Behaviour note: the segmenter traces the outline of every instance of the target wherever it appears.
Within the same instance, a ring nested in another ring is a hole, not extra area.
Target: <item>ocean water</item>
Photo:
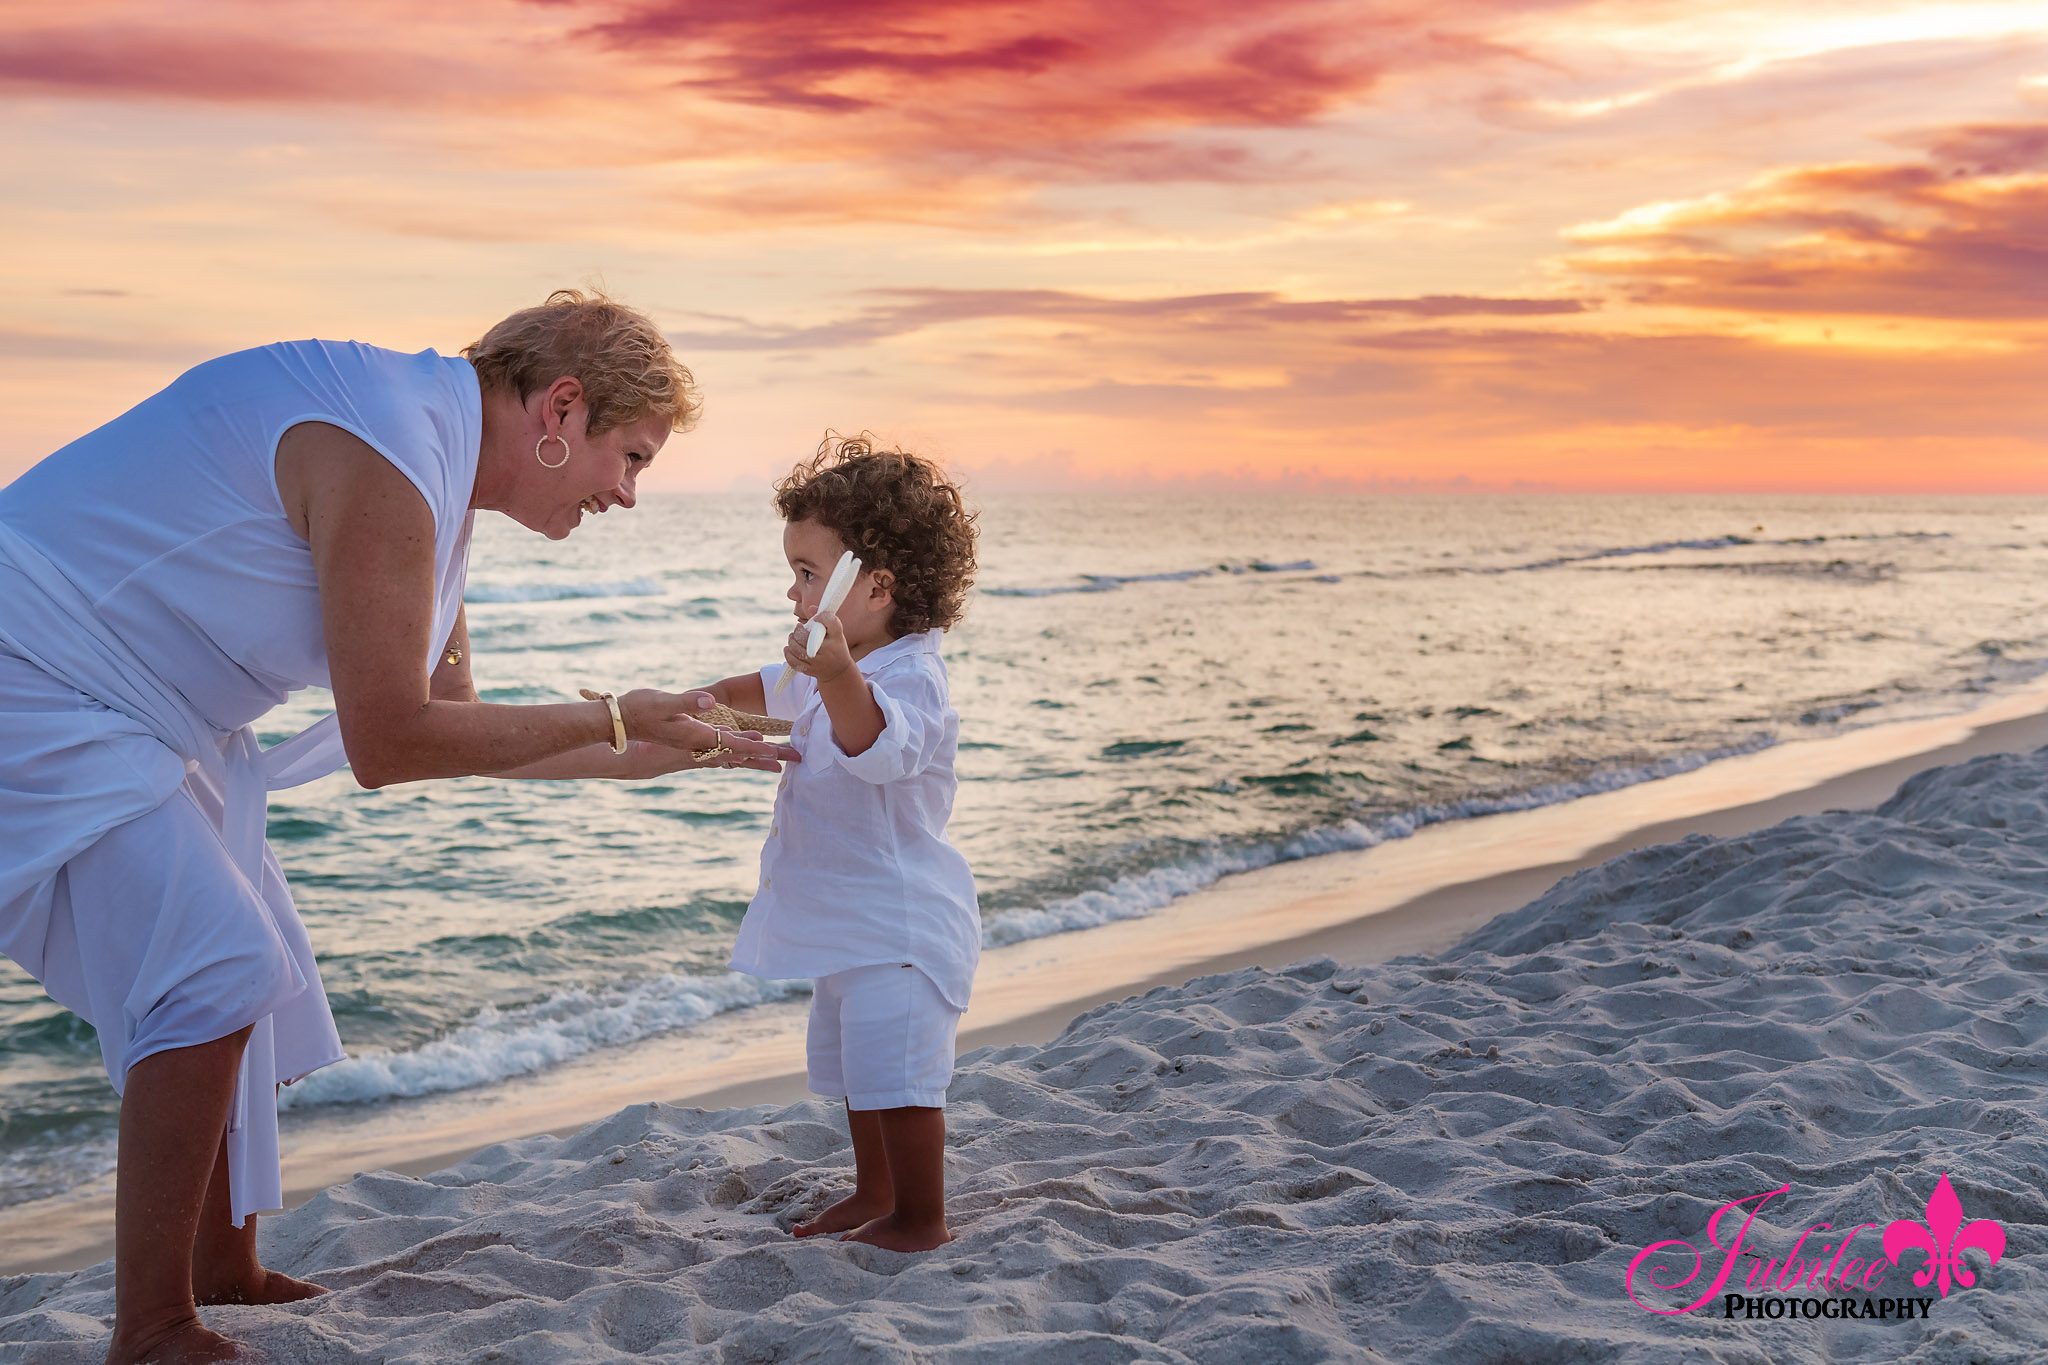
[[[945,651],[963,731],[953,838],[974,865],[991,945],[1148,914],[1230,872],[1399,838],[1426,824],[1558,801],[1661,777],[1777,742],[1913,715],[1959,711],[2048,671],[2048,501],[1809,498],[1000,498],[983,503],[980,588]],[[303,1113],[489,1088],[801,991],[805,984],[758,981],[723,967],[755,875],[775,779],[724,771],[637,784],[458,781],[363,792],[341,775],[273,798],[269,832],[312,935],[350,1059],[286,1091],[283,1103]],[[487,701],[568,700],[580,685],[688,687],[773,660],[790,623],[777,524],[764,499],[669,497],[591,521],[570,540],[552,544],[494,517],[480,523],[468,602],[476,679]],[[0,1207],[56,1194],[112,1168],[115,1107],[89,1026],[55,1006],[13,965],[0,960]],[[269,741],[321,715],[326,698],[308,692],[265,721]]]

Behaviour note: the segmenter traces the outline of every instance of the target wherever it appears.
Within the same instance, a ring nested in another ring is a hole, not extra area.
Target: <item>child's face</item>
[[[798,620],[808,621],[818,610],[820,599],[834,567],[849,548],[834,531],[813,520],[786,522],[783,539],[785,554],[792,571],[792,582],[787,594]],[[837,612],[850,648],[856,657],[894,638],[888,628],[894,605],[890,590],[890,574],[863,568]]]

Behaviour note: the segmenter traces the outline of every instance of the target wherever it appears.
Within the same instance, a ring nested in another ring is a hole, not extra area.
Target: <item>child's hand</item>
[[[820,611],[793,630],[785,645],[785,661],[791,669],[815,678],[821,685],[839,676],[854,665],[843,628],[835,613]],[[806,655],[809,633],[809,623],[823,626],[825,634],[815,658]]]

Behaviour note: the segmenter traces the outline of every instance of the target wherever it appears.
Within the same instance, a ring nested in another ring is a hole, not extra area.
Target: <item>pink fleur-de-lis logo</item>
[[[1926,1264],[1914,1275],[1914,1285],[1921,1287],[1938,1282],[1939,1292],[1945,1299],[1952,1278],[1965,1288],[1973,1285],[1976,1279],[1961,1255],[1965,1248],[1976,1247],[1988,1253],[1989,1263],[1994,1266],[2003,1254],[2006,1238],[2000,1223],[1982,1218],[1963,1226],[1961,1204],[1944,1172],[1928,1201],[1926,1224],[1904,1219],[1891,1222],[1884,1235],[1884,1250],[1892,1265],[1897,1265],[1903,1252],[1916,1247],[1928,1253]]]

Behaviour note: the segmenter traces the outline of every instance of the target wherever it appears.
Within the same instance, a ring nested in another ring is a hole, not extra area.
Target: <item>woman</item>
[[[458,359],[315,341],[266,347],[209,362],[0,490],[0,853],[0,948],[97,1028],[109,1077],[122,1095],[116,1201],[116,1320],[109,1362],[237,1360],[235,1344],[200,1325],[195,1303],[287,1301],[323,1291],[259,1266],[253,1213],[281,1205],[274,1088],[343,1057],[309,942],[264,837],[264,791],[307,781],[347,762],[365,787],[453,776],[636,778],[704,765],[776,769],[791,750],[712,729],[689,713],[709,699],[644,690],[562,705],[483,704],[472,685],[461,601],[473,511],[494,510],[557,540],[590,515],[634,506],[636,478],[697,411],[691,379],[650,320],[603,297],[563,290],[497,325]],[[249,725],[293,689],[331,686],[335,716],[284,744],[260,750]]]

